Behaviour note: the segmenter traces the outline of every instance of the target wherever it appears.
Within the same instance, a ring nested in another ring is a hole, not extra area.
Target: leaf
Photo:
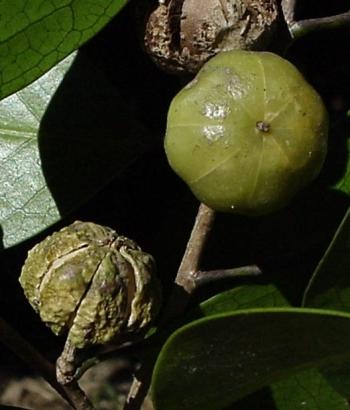
[[[303,301],[303,306],[329,309],[328,308],[350,312],[350,277],[349,273],[350,265],[350,210],[349,208],[333,239],[323,257],[319,263],[306,290]],[[346,397],[350,397],[350,368],[348,362],[340,365],[325,368],[321,371],[328,381],[335,389]]]
[[[277,410],[295,410],[299,409],[312,410],[348,410],[349,406],[347,400],[339,394],[332,388],[321,374],[316,370],[308,370],[299,373],[288,378],[277,382],[270,386],[272,396]]]
[[[195,321],[179,329],[168,339],[158,358],[152,380],[152,391],[154,403],[157,410],[188,409],[195,410],[200,409],[221,410],[234,401],[266,385],[270,384],[299,371],[342,360],[350,356],[348,348],[350,340],[350,315],[311,309],[281,308],[272,309],[254,309],[213,316]]]
[[[230,312],[242,309],[262,307],[267,307],[288,306],[289,304],[279,290],[272,284],[270,285],[247,285],[234,288],[216,295],[200,304],[200,311],[205,316],[210,316],[226,312]]]
[[[320,261],[306,290],[303,300],[303,306],[331,309],[346,311],[350,311],[350,277],[349,273],[350,265],[350,210],[349,208],[333,239],[323,257]]]
[[[0,102],[0,167],[0,222],[4,235],[4,247],[8,247],[34,235],[55,222],[89,198],[119,173],[141,153],[146,151],[151,145],[148,135],[134,114],[133,109],[126,104],[117,88],[82,52],[75,57],[70,56],[28,87],[8,97]]]
[[[350,193],[350,162],[349,153],[348,155],[342,177],[337,182],[334,187],[336,189],[339,191],[349,195]],[[346,145],[341,147],[344,151],[339,155],[344,155],[345,152],[350,153],[350,142],[349,138],[346,142]]]
[[[0,142],[0,164],[1,168],[0,179],[0,217],[1,225],[4,235],[4,245],[9,246],[25,238],[42,229],[59,218],[59,212],[48,190],[42,171],[37,138],[41,119],[51,98],[74,59],[72,55],[59,64],[37,81],[30,86],[0,102],[0,123],[1,127]]]
[[[296,410],[294,409],[322,410],[335,409],[344,410],[349,408],[347,401],[333,388],[319,371],[315,369],[305,371],[301,372],[271,384],[269,388],[276,410]],[[209,316],[217,314],[246,308],[288,306],[288,302],[277,288],[273,284],[267,285],[255,285],[241,286],[221,293],[211,298],[200,304],[200,310],[205,316]],[[342,377],[337,377],[338,383],[344,380]],[[332,381],[333,386],[336,381]]]
[[[340,394],[345,398],[349,399],[350,395],[350,361],[336,365],[328,366],[322,369],[322,373],[325,378],[332,387]]]
[[[84,43],[96,33],[123,7],[127,0],[105,0],[101,1],[89,0],[68,0],[54,1],[38,0],[34,1],[20,0],[12,0],[8,2],[0,2],[1,23],[0,38],[0,99],[22,88],[36,79]]]

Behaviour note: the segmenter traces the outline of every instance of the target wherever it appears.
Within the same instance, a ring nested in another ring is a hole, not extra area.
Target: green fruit
[[[291,63],[272,53],[242,51],[238,50],[220,53],[203,66],[193,81],[178,93],[173,100],[169,109],[165,145],[166,153],[171,167],[187,184],[199,200],[216,210],[251,215],[265,214],[283,207],[302,188],[313,180],[319,173],[324,161],[327,149],[327,132],[328,126],[327,113],[320,97]]]

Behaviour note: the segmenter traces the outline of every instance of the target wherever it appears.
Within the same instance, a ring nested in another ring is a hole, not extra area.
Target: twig
[[[72,383],[65,385],[63,388],[73,407],[78,410],[95,410],[95,407],[94,407],[77,382],[72,382]]]
[[[312,32],[328,29],[332,29],[344,27],[350,27],[350,11],[344,13],[332,16],[320,18],[308,19],[297,21],[290,25],[289,28],[292,38],[296,39]]]
[[[148,359],[147,364],[143,363],[135,374],[134,378],[127,397],[126,401],[124,405],[123,410],[140,410],[141,407],[147,395],[150,385],[154,364],[157,356],[155,355],[152,359]]]
[[[215,219],[215,211],[214,211],[202,203],[199,208],[193,228],[183,257],[176,276],[175,284],[164,313],[160,321],[161,324],[166,323],[182,314],[186,307],[190,297],[196,289],[211,282],[232,277],[257,275],[261,273],[260,269],[254,265],[231,269],[205,271],[199,270],[201,258],[208,238]],[[151,379],[154,363],[156,359],[156,353],[153,358],[142,365],[136,373],[126,402],[124,406],[124,410],[139,410],[142,403],[148,391]]]
[[[55,374],[55,366],[44,358],[40,353],[11,327],[4,319],[0,318],[0,341],[11,350],[34,370],[40,374],[75,410],[93,410],[94,408],[85,394],[80,388],[78,384],[75,382],[63,387],[57,382]]]
[[[215,218],[215,212],[203,204],[201,204],[182,260],[175,279],[175,285],[164,315],[161,320],[161,323],[167,322],[173,318],[179,316],[184,310],[188,302],[190,295],[199,287],[214,281],[227,278],[256,275],[261,273],[258,267],[254,265],[231,269],[207,271],[199,270],[200,262],[205,246]],[[147,364],[143,364],[136,373],[125,405],[123,410],[132,410],[139,409],[147,393],[151,378],[153,367],[157,354],[155,353],[152,358],[148,357]],[[90,363],[86,363],[86,367],[82,367],[84,372],[88,367],[115,354],[115,350],[101,355]],[[130,353],[136,350],[134,345],[127,345],[119,348],[120,354]],[[71,363],[68,359],[67,364]]]
[[[94,353],[92,357],[87,356],[89,359],[79,361],[77,366],[74,366],[74,371],[72,375],[75,380],[79,380],[82,375],[90,368],[102,362],[107,361],[116,357],[121,358],[129,358],[134,357],[140,359],[140,356],[146,357],[143,352],[147,351],[147,358],[148,358],[151,346],[155,340],[159,343],[159,332],[147,338],[142,337],[138,340],[132,342],[128,342],[121,345],[117,345],[106,350],[102,349]],[[203,270],[197,271],[190,275],[189,282],[192,281],[191,287],[192,289],[190,293],[194,293],[198,289],[211,283],[223,280],[235,278],[249,277],[261,275],[262,273],[261,269],[255,265],[248,265],[240,267],[228,269],[204,271]],[[61,365],[59,364],[56,368],[56,372],[60,370]],[[64,378],[62,380],[62,384],[66,384]]]
[[[287,24],[292,39],[296,39],[308,34],[312,32],[327,29],[331,29],[343,27],[350,26],[350,11],[332,16],[324,17],[320,18],[306,19],[297,21],[295,18],[295,12],[296,4],[297,0],[282,0],[281,5],[285,20]]]
[[[199,269],[200,262],[207,240],[215,219],[215,211],[208,207],[204,203],[200,204],[196,219],[182,260],[176,276],[175,283],[183,288],[187,293],[191,294],[193,291],[191,275]]]
[[[259,267],[255,265],[250,265],[236,268],[228,269],[217,270],[205,271],[197,271],[193,273],[190,277],[192,280],[192,293],[197,289],[205,285],[222,280],[231,278],[244,277],[248,277],[260,275],[262,273]]]
[[[190,296],[194,289],[193,284],[193,274],[199,270],[200,260],[215,218],[215,212],[204,204],[200,204],[196,219],[182,260],[176,276],[174,289],[170,297],[163,316],[160,323],[168,321],[182,313],[187,305]],[[150,382],[154,363],[156,356],[153,360],[149,360],[141,366],[136,373],[123,410],[138,410],[147,394]]]
[[[131,343],[130,342],[112,347],[107,350],[96,351],[93,356],[85,360],[81,360],[72,374],[74,379],[77,380],[90,368],[98,364],[116,357],[121,358],[126,358],[130,359],[132,357],[139,358],[143,356],[144,351],[150,352],[150,347],[155,340],[159,341],[159,334],[157,333],[147,338],[141,338]],[[230,269],[203,271],[196,271],[191,275],[192,285],[192,293],[202,287],[214,282],[216,283],[221,280],[236,278],[249,277],[261,275],[262,273],[261,269],[255,265],[249,265]],[[64,378],[61,383],[65,384]],[[61,366],[57,366],[56,370]]]

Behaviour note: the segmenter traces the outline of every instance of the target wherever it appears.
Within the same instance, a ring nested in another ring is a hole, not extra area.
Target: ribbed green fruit
[[[272,53],[266,52],[231,51],[220,53],[204,65],[193,81],[176,95],[169,108],[165,145],[166,153],[171,167],[187,184],[198,199],[215,210],[250,215],[266,214],[285,206],[298,191],[313,180],[319,173],[326,155],[328,122],[326,109],[320,97],[299,72],[290,62]]]

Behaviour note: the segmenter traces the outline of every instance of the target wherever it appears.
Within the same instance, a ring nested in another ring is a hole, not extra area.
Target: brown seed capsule
[[[56,334],[66,333],[70,344],[81,349],[90,345],[100,345],[127,339],[147,328],[158,313],[160,306],[160,288],[155,273],[155,264],[152,256],[142,251],[134,241],[119,235],[110,228],[92,223],[77,221],[50,236],[31,249],[21,271],[20,281],[26,296],[33,308],[39,313],[41,318],[52,330]]]
[[[197,72],[204,62],[220,51],[227,51],[236,49],[251,50],[258,50],[266,48],[270,35],[276,24],[278,16],[276,0],[160,0],[158,8],[151,13],[146,27],[145,40],[146,48],[155,62],[166,71],[175,72]]]

